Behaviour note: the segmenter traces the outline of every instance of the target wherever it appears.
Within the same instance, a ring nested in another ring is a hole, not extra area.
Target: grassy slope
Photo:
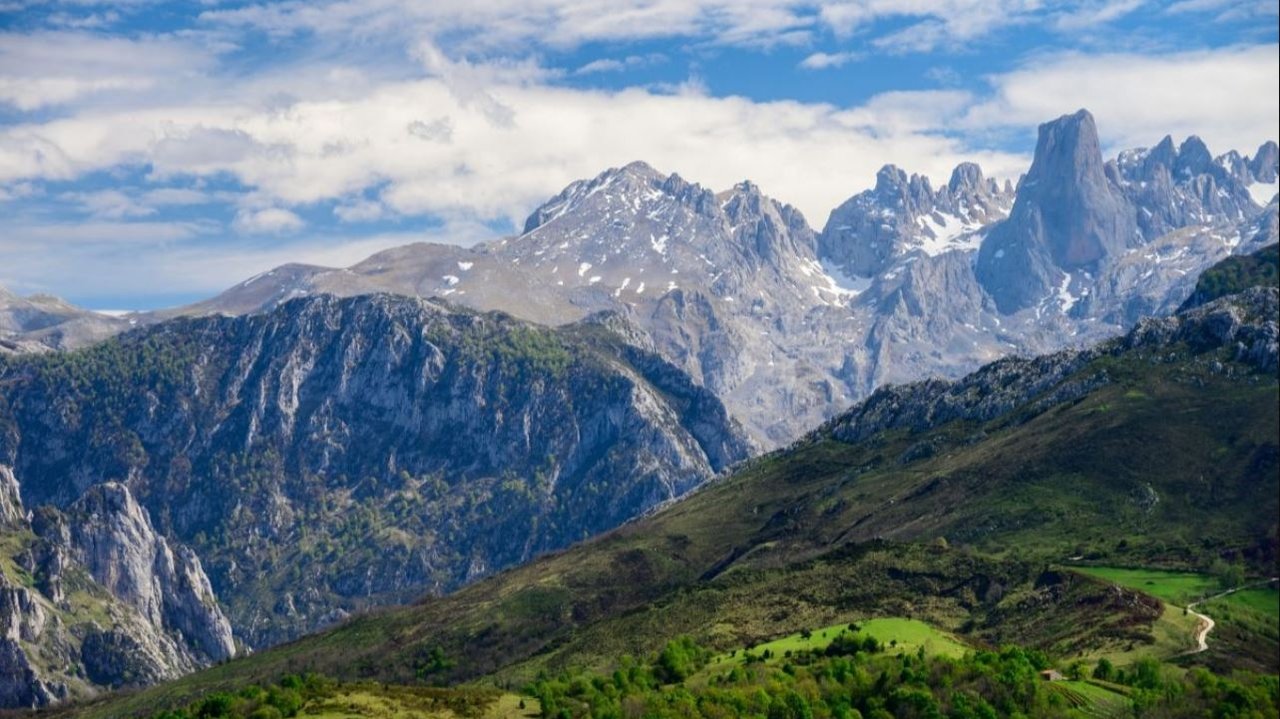
[[[1100,566],[1093,567],[1077,567],[1075,570],[1124,586],[1131,587],[1178,606],[1183,606],[1217,592],[1219,588],[1218,582],[1211,576],[1194,572],[1178,572],[1146,568],[1131,568]]]
[[[1133,595],[1112,595],[1105,585],[1068,573],[1042,572],[1048,563],[1083,554],[1096,559],[1187,566],[1223,552],[1249,557],[1259,566],[1275,561],[1277,386],[1268,376],[1227,377],[1208,371],[1205,359],[1171,362],[1132,357],[1101,359],[1085,373],[1105,368],[1114,381],[1082,399],[1029,418],[1016,412],[985,424],[954,423],[918,436],[900,430],[856,446],[823,438],[760,460],[658,514],[568,550],[479,583],[443,599],[360,617],[334,630],[218,667],[110,705],[109,713],[161,703],[196,692],[312,669],[346,679],[456,681],[488,675],[500,683],[522,681],[541,668],[602,665],[621,654],[652,651],[672,635],[694,632],[716,649],[749,645],[796,631],[867,616],[911,615],[965,634],[970,643],[1027,642],[1063,654],[1089,654],[1120,643],[1148,644],[1162,608]],[[438,646],[457,664],[449,673],[422,676],[424,656]],[[933,439],[940,450],[925,460],[903,463],[903,453],[923,439]],[[946,536],[952,550],[871,542],[878,537],[905,543]]]
[[[1168,606],[1157,627],[1159,639],[1170,638],[1156,642],[1157,656],[1168,658],[1176,652],[1170,650],[1186,644],[1186,627],[1197,627],[1199,620],[1181,610],[1189,603],[1212,597],[1195,608],[1215,620],[1216,626],[1208,638],[1209,649],[1203,660],[1219,668],[1240,666],[1263,672],[1274,672],[1276,651],[1280,646],[1280,593],[1275,584],[1248,588],[1222,596],[1219,581],[1211,576],[1199,573],[1098,566],[1094,567],[1074,567],[1073,570],[1095,576],[1118,585],[1144,592],[1165,601]],[[1122,662],[1131,657],[1129,652],[1114,652],[1105,655],[1113,661]]]

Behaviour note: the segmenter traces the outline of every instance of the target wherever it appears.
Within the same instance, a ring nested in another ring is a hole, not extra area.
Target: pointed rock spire
[[[981,249],[977,266],[979,278],[997,302],[1002,312],[1010,313],[1034,304],[1047,294],[1061,270],[1095,269],[1123,250],[1136,234],[1135,212],[1105,173],[1095,122],[1089,111],[1082,110],[1041,125],[1033,163],[1019,189],[1010,218],[993,229]]]

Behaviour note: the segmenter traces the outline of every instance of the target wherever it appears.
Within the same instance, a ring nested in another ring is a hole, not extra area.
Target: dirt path
[[[1200,621],[1195,637],[1197,646],[1186,654],[1195,654],[1208,650],[1207,637],[1215,626],[1214,620],[1208,616],[1194,609],[1198,605],[1231,594],[1244,589],[1271,584],[1280,580],[1280,578],[1274,577],[1269,579],[1258,581],[1233,588],[1188,604],[1185,609],[1191,614],[1196,616]]]

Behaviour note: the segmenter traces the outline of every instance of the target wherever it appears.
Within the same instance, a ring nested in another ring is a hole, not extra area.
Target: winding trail
[[[1186,610],[1201,621],[1195,635],[1197,646],[1185,654],[1194,654],[1203,652],[1208,649],[1207,638],[1209,634],[1215,626],[1215,621],[1208,616],[1195,610],[1196,605],[1229,595],[1241,590],[1266,585],[1280,581],[1280,577],[1272,577],[1272,578],[1242,585],[1196,601],[1186,605]]]

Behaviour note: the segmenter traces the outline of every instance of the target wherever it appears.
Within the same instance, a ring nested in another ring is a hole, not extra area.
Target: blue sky
[[[319,0],[315,2],[153,2],[149,0],[0,0],[0,284],[20,293],[47,292],[96,308],[151,308],[198,300],[261,270],[292,260],[343,266],[388,246],[423,240],[469,244],[513,231],[528,212],[569,182],[637,158],[717,189],[749,177],[775,198],[797,205],[819,229],[831,207],[872,183],[877,167],[891,162],[942,182],[956,162],[972,158],[996,176],[1014,177],[1025,168],[1038,123],[1084,106],[1094,111],[1108,152],[1198,133],[1214,150],[1251,152],[1280,125],[1280,50],[1276,3],[1209,0],[1098,0],[1087,2],[991,0],[617,0],[607,3],[572,0]]]

